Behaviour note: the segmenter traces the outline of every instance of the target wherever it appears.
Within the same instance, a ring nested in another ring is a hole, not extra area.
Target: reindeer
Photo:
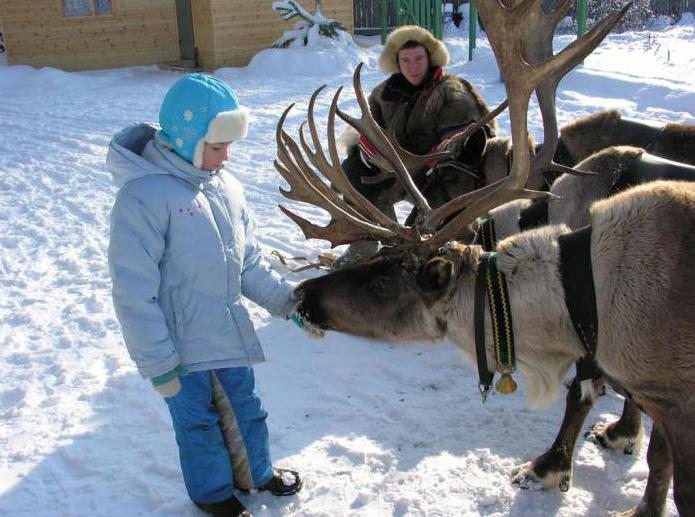
[[[494,209],[483,219],[477,220],[473,226],[477,238],[482,239],[482,245],[490,252],[497,241],[518,232],[547,224],[566,224],[572,229],[577,229],[590,223],[589,210],[593,202],[603,199],[637,184],[658,180],[672,180],[695,181],[695,166],[663,159],[651,154],[640,148],[628,146],[613,146],[599,151],[581,162],[575,168],[580,171],[595,171],[595,175],[584,177],[567,174],[562,175],[550,186],[550,192],[558,197],[550,202],[543,201],[515,200]]]
[[[578,119],[559,128],[560,134],[553,160],[560,165],[574,167],[584,160],[604,149],[619,146],[630,146],[643,149],[651,155],[678,162],[695,166],[695,126],[683,124],[668,124],[661,126],[622,118],[617,110],[600,112]],[[479,131],[463,141],[458,136],[451,141],[452,154],[460,157],[458,164],[451,164],[449,157],[437,157],[438,165],[424,172],[425,178],[421,180],[421,190],[431,206],[438,207],[463,193],[471,190],[475,187],[495,181],[507,175],[511,164],[512,148],[510,139],[506,137],[485,138],[485,132]],[[551,185],[559,175],[546,172],[531,179],[530,185],[539,188],[544,184]],[[543,144],[535,144],[531,138],[529,145],[533,146],[534,155],[542,152]],[[411,223],[417,214],[413,212],[407,222]],[[577,170],[588,170],[578,166]],[[645,170],[648,165],[641,164]]]
[[[583,117],[560,127],[560,138],[554,160],[562,165],[572,166],[605,148],[625,145],[639,147],[656,156],[683,163],[695,165],[695,126],[683,124],[670,123],[663,125],[649,123],[623,118],[617,110],[607,110]]]
[[[661,179],[673,179],[695,181],[695,167],[662,159],[645,152],[644,149],[627,146],[618,146],[605,149],[589,157],[577,165],[578,170],[597,172],[592,178],[566,174],[560,176],[549,190],[559,198],[550,202],[542,201],[516,200],[502,205],[474,223],[475,235],[485,251],[494,251],[497,242],[521,231],[547,224],[566,224],[572,231],[590,224],[590,208],[593,203],[636,184]],[[556,439],[546,452],[533,460],[516,467],[513,471],[513,482],[525,489],[534,485],[546,488],[558,487],[562,491],[568,490],[571,482],[573,451],[579,431],[593,403],[593,398],[583,399],[578,377],[569,385],[564,418]],[[590,440],[602,446],[632,454],[640,445],[643,433],[639,409],[631,399],[626,397],[621,417],[611,424],[596,424],[584,435]],[[604,381],[599,372],[588,372],[596,376],[593,380],[595,389]],[[584,365],[578,364],[578,373]]]
[[[558,392],[569,366],[584,356],[592,356],[611,384],[629,396],[654,420],[648,453],[649,477],[642,501],[629,515],[659,515],[664,509],[670,479],[673,475],[675,503],[682,515],[695,515],[695,439],[689,429],[695,422],[695,376],[692,371],[695,354],[695,269],[691,265],[695,244],[695,184],[675,182],[656,182],[636,187],[592,206],[590,228],[572,233],[566,225],[549,226],[515,235],[499,243],[494,254],[485,254],[479,245],[467,246],[453,240],[475,218],[512,199],[553,199],[553,194],[525,189],[527,179],[550,162],[533,160],[528,145],[527,112],[530,95],[542,85],[556,80],[590,53],[622,15],[623,10],[599,22],[587,35],[554,56],[542,60],[529,58],[529,30],[541,16],[545,21],[570,7],[567,0],[550,16],[542,13],[540,0],[528,0],[509,8],[497,0],[482,0],[477,3],[506,83],[510,113],[514,154],[510,175],[433,210],[415,185],[399,155],[370,116],[362,94],[357,93],[363,116],[357,120],[337,110],[338,91],[332,102],[328,120],[329,160],[322,150],[310,103],[309,123],[314,151],[301,133],[301,147],[282,129],[290,106],[278,122],[276,167],[292,189],[281,192],[290,199],[312,203],[330,212],[330,224],[320,227],[281,207],[299,225],[307,238],[325,239],[335,245],[366,237],[392,243],[375,257],[353,267],[304,282],[295,291],[299,312],[311,323],[326,329],[389,341],[451,339],[479,364],[482,385],[490,386],[489,364],[492,360],[502,374],[498,389],[513,390],[511,375],[517,367],[526,381],[528,402],[536,406],[548,403]],[[419,208],[414,226],[404,226],[387,218],[355,192],[339,168],[333,128],[336,114],[361,131],[369,131],[382,155],[391,162],[399,180]],[[575,257],[595,289],[589,293],[595,302],[595,321],[584,327],[577,325],[574,296],[565,296],[573,275],[562,275],[567,262]],[[489,293],[485,302],[485,281],[495,269],[506,281],[508,310],[487,314],[482,307],[497,305],[501,291]],[[508,322],[497,335],[508,338],[505,344],[490,340],[493,318]],[[549,131],[544,119],[546,156],[553,156],[557,135]],[[332,183],[331,189],[316,173],[307,160]],[[513,332],[515,348],[511,348],[509,329]],[[359,93],[358,68],[354,85]],[[582,253],[567,252],[576,246]],[[548,99],[539,101],[547,110]]]

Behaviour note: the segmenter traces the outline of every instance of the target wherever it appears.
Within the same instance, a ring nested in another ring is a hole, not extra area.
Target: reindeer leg
[[[671,453],[671,448],[663,429],[660,421],[654,419],[647,455],[647,460],[649,468],[649,474],[646,489],[638,506],[626,512],[613,513],[610,517],[661,517],[665,511],[666,500],[674,466]],[[691,506],[687,506],[682,509],[678,507],[680,515],[692,515],[695,509],[692,486],[686,487],[688,483],[692,484],[692,477],[682,480],[686,490],[689,488],[691,496],[690,500]],[[688,476],[695,475],[695,466],[691,463],[689,468]],[[688,461],[695,461],[695,457],[692,452]],[[685,508],[690,508],[689,513]]]
[[[626,454],[633,454],[635,450],[639,450],[643,436],[643,432],[641,412],[635,403],[631,400],[626,398],[624,403],[623,412],[619,420],[612,423],[598,423],[593,425],[589,431],[585,434],[585,438],[592,442],[609,449],[621,450]]]
[[[692,426],[695,421],[695,407],[686,412],[679,411],[678,414],[664,419],[663,425],[666,430],[673,458],[673,496],[678,512],[682,516],[688,516],[695,515],[695,485],[693,481],[695,477],[695,437],[692,431]]]
[[[572,458],[577,437],[586,418],[593,404],[591,398],[581,401],[581,391],[580,382],[575,378],[570,385],[566,399],[566,405],[565,412],[561,427],[554,442],[546,452],[532,461],[516,467],[512,472],[512,483],[517,484],[521,488],[547,489],[558,488],[562,491],[568,491],[571,485],[572,467]]]

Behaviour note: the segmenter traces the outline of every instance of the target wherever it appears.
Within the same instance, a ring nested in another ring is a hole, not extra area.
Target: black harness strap
[[[529,206],[520,211],[519,226],[521,231],[525,231],[529,229],[540,227],[548,224],[548,205],[546,200],[536,199]]]
[[[654,142],[656,142],[663,132],[663,126],[659,124],[657,125],[620,116],[613,133],[615,139],[613,145],[627,145],[637,147],[646,148]]]
[[[488,368],[485,344],[485,336],[484,313],[486,292],[487,288],[486,281],[490,253],[482,253],[480,259],[475,282],[474,324],[475,336],[476,356],[479,378],[479,387],[484,401],[490,391],[494,375]]]
[[[635,185],[657,180],[674,180],[695,181],[695,166],[685,164],[664,159],[647,153],[643,153],[632,164],[630,168],[623,171],[612,187],[609,196]]]
[[[502,393],[510,393],[516,390],[516,383],[512,380],[511,375],[516,369],[514,341],[511,308],[505,275],[499,270],[497,263],[498,254],[494,252],[490,253],[483,252],[481,256],[476,276],[474,314],[474,326],[476,350],[479,378],[479,388],[485,402],[489,393],[494,373],[489,370],[486,356],[485,341],[484,311],[486,296],[488,302],[492,328],[496,364],[494,369],[503,375],[497,386],[497,390]]]
[[[494,221],[494,217],[488,216],[480,221],[478,232],[475,240],[481,245],[484,251],[491,252],[495,250],[497,242]]]
[[[582,229],[563,235],[559,237],[560,262],[559,266],[564,290],[566,304],[574,327],[587,353],[585,357],[577,362],[577,377],[581,380],[597,377],[600,373],[594,359],[597,347],[598,327],[596,300],[590,252],[591,240],[591,225]]]

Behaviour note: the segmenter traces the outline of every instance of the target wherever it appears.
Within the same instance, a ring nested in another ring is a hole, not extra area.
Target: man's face
[[[407,48],[401,49],[398,53],[398,62],[399,68],[404,77],[412,84],[416,86],[420,84],[426,76],[429,66],[429,60],[427,52],[424,46],[419,45],[412,48]]]
[[[208,171],[215,171],[221,169],[228,157],[228,148],[231,142],[224,143],[214,143],[216,144],[205,143],[203,152],[202,169]]]

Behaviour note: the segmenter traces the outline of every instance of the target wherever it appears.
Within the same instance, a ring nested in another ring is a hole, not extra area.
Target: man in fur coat
[[[449,53],[443,42],[437,39],[427,30],[417,26],[401,26],[389,35],[379,61],[380,69],[391,76],[375,87],[369,97],[369,108],[377,123],[385,130],[393,131],[401,147],[415,154],[423,155],[442,148],[450,136],[483,117],[489,110],[481,96],[468,81],[442,70],[450,61]],[[348,156],[341,165],[354,186],[368,199],[386,213],[395,218],[393,207],[389,202],[380,200],[380,196],[395,182],[391,178],[376,184],[365,183],[362,178],[379,175],[379,170],[372,160],[377,151],[364,136],[354,134],[354,142],[342,141],[348,149]],[[350,246],[347,253],[336,262],[336,267],[341,267],[375,253],[379,243],[372,241],[358,241]],[[479,138],[484,146],[485,137],[493,134],[496,127],[494,121]],[[421,184],[428,180],[424,169],[415,175],[416,183]],[[470,177],[470,190],[477,186],[476,178]]]

